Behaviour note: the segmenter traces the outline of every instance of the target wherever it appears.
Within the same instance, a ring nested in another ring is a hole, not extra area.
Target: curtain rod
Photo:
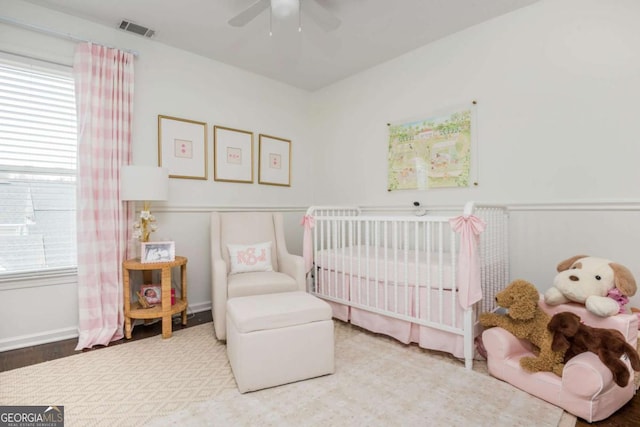
[[[15,57],[24,58],[24,59],[37,61],[39,63],[45,63],[54,65],[58,67],[63,67],[67,69],[73,68],[73,64],[59,62],[47,59],[40,57],[32,56],[28,54],[24,54],[2,49],[0,47],[0,57],[7,55],[11,57]]]
[[[64,33],[51,29],[30,24],[15,20],[4,16],[0,16],[0,22],[36,32],[75,42],[84,42],[96,44],[106,47],[118,49],[131,54],[138,58],[139,52],[129,49],[125,49],[107,45],[75,36],[69,33]]]

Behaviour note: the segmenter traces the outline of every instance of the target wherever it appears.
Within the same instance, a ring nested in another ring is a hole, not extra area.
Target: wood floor
[[[77,339],[70,339],[61,341],[8,351],[4,352],[0,352],[0,372],[6,371],[80,353],[81,351],[74,351],[77,344]],[[159,335],[162,333],[161,322],[159,321],[149,325],[140,325],[133,327],[132,336],[131,340],[123,339],[112,342],[110,346],[122,344],[132,341]],[[181,329],[198,325],[205,323],[212,322],[212,314],[210,310],[202,311],[188,316],[187,326],[174,322],[172,326],[174,332]],[[102,346],[97,346],[92,349],[83,350],[85,351],[96,351],[108,347]]]
[[[10,370],[80,353],[74,350],[78,339],[72,339],[4,352],[0,352],[0,372]],[[640,427],[640,393],[637,393],[630,402],[606,420],[590,424],[579,418],[575,427],[597,426],[602,427]],[[111,346],[154,336],[161,335],[161,321],[150,325],[140,325],[135,327],[132,333],[132,340],[123,339],[110,344]],[[211,310],[197,313],[188,319],[188,326],[173,323],[173,331],[202,324],[212,322]],[[97,347],[88,351],[97,351],[104,347]]]
[[[637,392],[633,399],[611,416],[603,421],[595,422],[590,424],[580,418],[576,423],[576,427],[596,426],[601,427],[636,427],[640,426],[640,392]]]

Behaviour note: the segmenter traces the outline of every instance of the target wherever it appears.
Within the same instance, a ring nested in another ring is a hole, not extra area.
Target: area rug
[[[0,373],[0,403],[4,405],[64,405],[66,426],[188,425],[193,426],[371,426],[410,425],[519,426],[558,426],[564,411],[487,375],[484,362],[476,362],[473,371],[464,370],[463,363],[444,354],[423,350],[414,345],[406,345],[341,322],[336,322],[336,374],[242,395],[237,391],[224,346],[215,340],[211,323],[177,331],[167,340],[155,337],[72,356],[28,367]]]

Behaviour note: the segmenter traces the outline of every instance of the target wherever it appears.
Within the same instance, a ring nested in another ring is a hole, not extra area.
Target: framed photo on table
[[[282,186],[290,187],[291,169],[291,141],[269,135],[259,134],[259,175],[258,182],[262,184]]]
[[[141,263],[153,263],[170,262],[175,260],[175,242],[141,242]]]
[[[218,126],[214,126],[214,181],[221,181],[243,183],[253,183],[253,132]]]
[[[148,285],[141,285],[140,289],[140,293],[145,299],[148,304],[153,305],[161,303],[161,285],[155,285],[152,284]]]
[[[202,179],[207,180],[207,142],[206,123],[166,116],[158,115],[158,165],[169,169],[169,178]]]

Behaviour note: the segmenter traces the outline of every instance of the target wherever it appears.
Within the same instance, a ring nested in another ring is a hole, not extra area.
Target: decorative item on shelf
[[[150,308],[152,308],[156,305],[151,305],[147,300],[143,293],[141,291],[137,291],[136,294],[138,297],[138,302],[141,307],[141,308],[145,309]]]
[[[140,256],[141,263],[150,263],[171,262],[175,260],[175,242],[142,242],[141,245],[141,258]]]
[[[152,284],[150,285],[142,285],[140,289],[137,293],[140,304],[144,308],[151,308],[158,304],[161,304],[162,300],[161,284]],[[171,297],[171,306],[175,305],[176,299],[176,289],[172,287],[170,291]]]
[[[142,285],[140,288],[140,292],[149,304],[161,304],[161,284],[152,284],[150,285]]]
[[[155,224],[155,217],[150,213],[151,201],[162,201],[168,199],[168,169],[154,166],[128,165],[123,165],[120,171],[121,176],[120,187],[121,200],[126,201],[143,201],[143,207],[140,213],[139,220],[134,223],[134,237],[143,242],[148,242],[151,233],[157,230],[157,224]]]

